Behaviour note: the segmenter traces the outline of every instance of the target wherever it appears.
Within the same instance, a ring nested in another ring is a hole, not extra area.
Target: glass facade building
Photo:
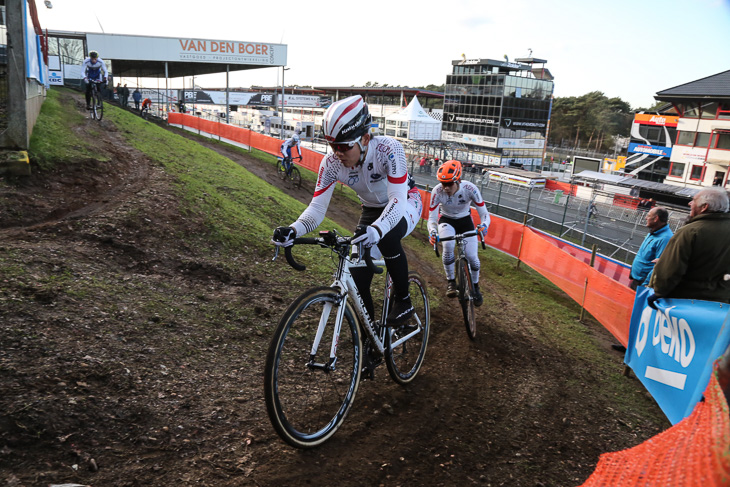
[[[452,74],[447,76],[444,97],[444,116],[442,130],[442,140],[464,144],[472,156],[471,162],[478,164],[520,167],[527,169],[539,168],[541,164],[553,93],[553,81],[548,71],[542,67],[534,68],[535,64],[543,64],[547,61],[528,58],[515,63],[485,59],[452,61]]]

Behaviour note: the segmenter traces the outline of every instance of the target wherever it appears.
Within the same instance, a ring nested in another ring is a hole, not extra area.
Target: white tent
[[[400,111],[386,117],[385,124],[385,135],[391,136],[396,138],[412,140],[440,140],[441,136],[441,122],[428,115],[423,109],[419,101],[414,97],[410,104]]]

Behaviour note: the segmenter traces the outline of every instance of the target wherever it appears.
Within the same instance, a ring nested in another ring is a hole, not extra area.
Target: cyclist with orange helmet
[[[471,206],[473,202],[480,219],[480,223],[476,228],[482,237],[486,237],[490,221],[490,217],[481,194],[477,186],[468,181],[461,181],[462,166],[460,162],[455,160],[449,160],[438,168],[437,177],[440,182],[432,189],[428,225],[431,245],[435,245],[438,239],[475,230],[471,214]],[[478,255],[478,241],[477,236],[467,237],[465,250],[475,291],[474,306],[481,306],[483,299],[478,286],[480,266]],[[455,240],[443,242],[442,258],[447,280],[447,297],[454,297],[458,294],[455,280]]]
[[[296,221],[289,226],[275,228],[272,241],[276,246],[292,246],[294,238],[312,231],[323,221],[337,182],[347,185],[355,191],[362,204],[362,211],[352,243],[374,248],[372,256],[377,259],[377,250],[382,254],[393,282],[394,295],[386,323],[390,325],[400,325],[415,313],[409,296],[408,262],[400,240],[410,234],[420,219],[422,204],[420,194],[408,173],[405,152],[400,142],[392,137],[371,135],[371,115],[361,96],[356,95],[333,103],[325,112],[322,125],[325,137],[331,149],[322,159],[312,201]],[[372,316],[374,308],[370,288],[373,272],[364,267],[350,270],[367,310]]]

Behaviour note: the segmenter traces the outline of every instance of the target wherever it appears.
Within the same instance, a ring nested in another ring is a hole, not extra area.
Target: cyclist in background
[[[292,148],[296,145],[299,160],[302,160],[301,151],[300,131],[301,130],[297,129],[292,136],[284,141],[280,147],[280,151],[284,158],[284,163],[288,174],[290,170],[292,162]]]
[[[99,93],[103,89],[107,81],[108,72],[105,63],[99,56],[97,51],[93,50],[89,52],[89,57],[85,59],[82,65],[82,71],[84,75],[84,82],[86,86],[85,96],[86,98],[86,106],[87,110],[91,109],[91,94],[92,86],[91,82],[100,82]]]
[[[431,245],[435,245],[438,239],[464,233],[475,229],[471,214],[471,203],[474,203],[480,218],[480,224],[476,227],[482,238],[486,237],[490,221],[490,217],[479,189],[472,183],[468,181],[460,181],[462,166],[460,162],[455,160],[449,160],[437,169],[437,177],[440,182],[432,189],[428,225]],[[465,253],[468,260],[475,292],[474,301],[474,306],[481,306],[483,298],[480,292],[478,283],[479,279],[480,263],[478,256],[478,240],[476,235],[466,239]],[[455,280],[455,259],[454,250],[456,242],[452,240],[443,242],[442,258],[447,280],[447,297],[454,297],[458,294]]]
[[[390,310],[386,318],[386,324],[395,325],[402,323],[412,316],[414,312],[409,293],[408,262],[400,240],[410,234],[419,220],[422,208],[421,197],[408,173],[405,153],[401,143],[391,137],[371,135],[371,115],[361,96],[357,95],[333,103],[325,112],[322,127],[332,152],[327,153],[321,160],[313,200],[297,220],[289,226],[275,228],[272,241],[276,246],[291,246],[294,238],[312,231],[323,221],[337,182],[347,185],[355,191],[362,203],[362,211],[353,244],[361,243],[368,248],[376,246],[382,254],[393,282],[394,293]],[[374,307],[370,290],[373,274],[368,268],[352,268],[352,275],[368,312],[374,317]]]
[[[141,114],[144,114],[146,111],[148,114],[150,109],[152,101],[148,98],[145,98],[142,103]]]

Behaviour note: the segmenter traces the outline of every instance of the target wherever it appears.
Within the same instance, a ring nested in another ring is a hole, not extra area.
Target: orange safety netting
[[[614,487],[662,486],[683,487],[717,487],[730,485],[730,419],[727,401],[717,380],[717,367],[705,392],[705,401],[697,404],[691,415],[670,428],[633,448],[622,451],[602,454],[594,472],[581,487],[609,486]]]
[[[583,261],[577,259],[563,248],[555,247],[551,240],[546,238],[543,234],[526,227],[524,231],[523,245],[519,258],[552,282],[585,308],[625,346],[628,342],[630,317],[633,306],[633,292],[625,285],[604,274]]]

